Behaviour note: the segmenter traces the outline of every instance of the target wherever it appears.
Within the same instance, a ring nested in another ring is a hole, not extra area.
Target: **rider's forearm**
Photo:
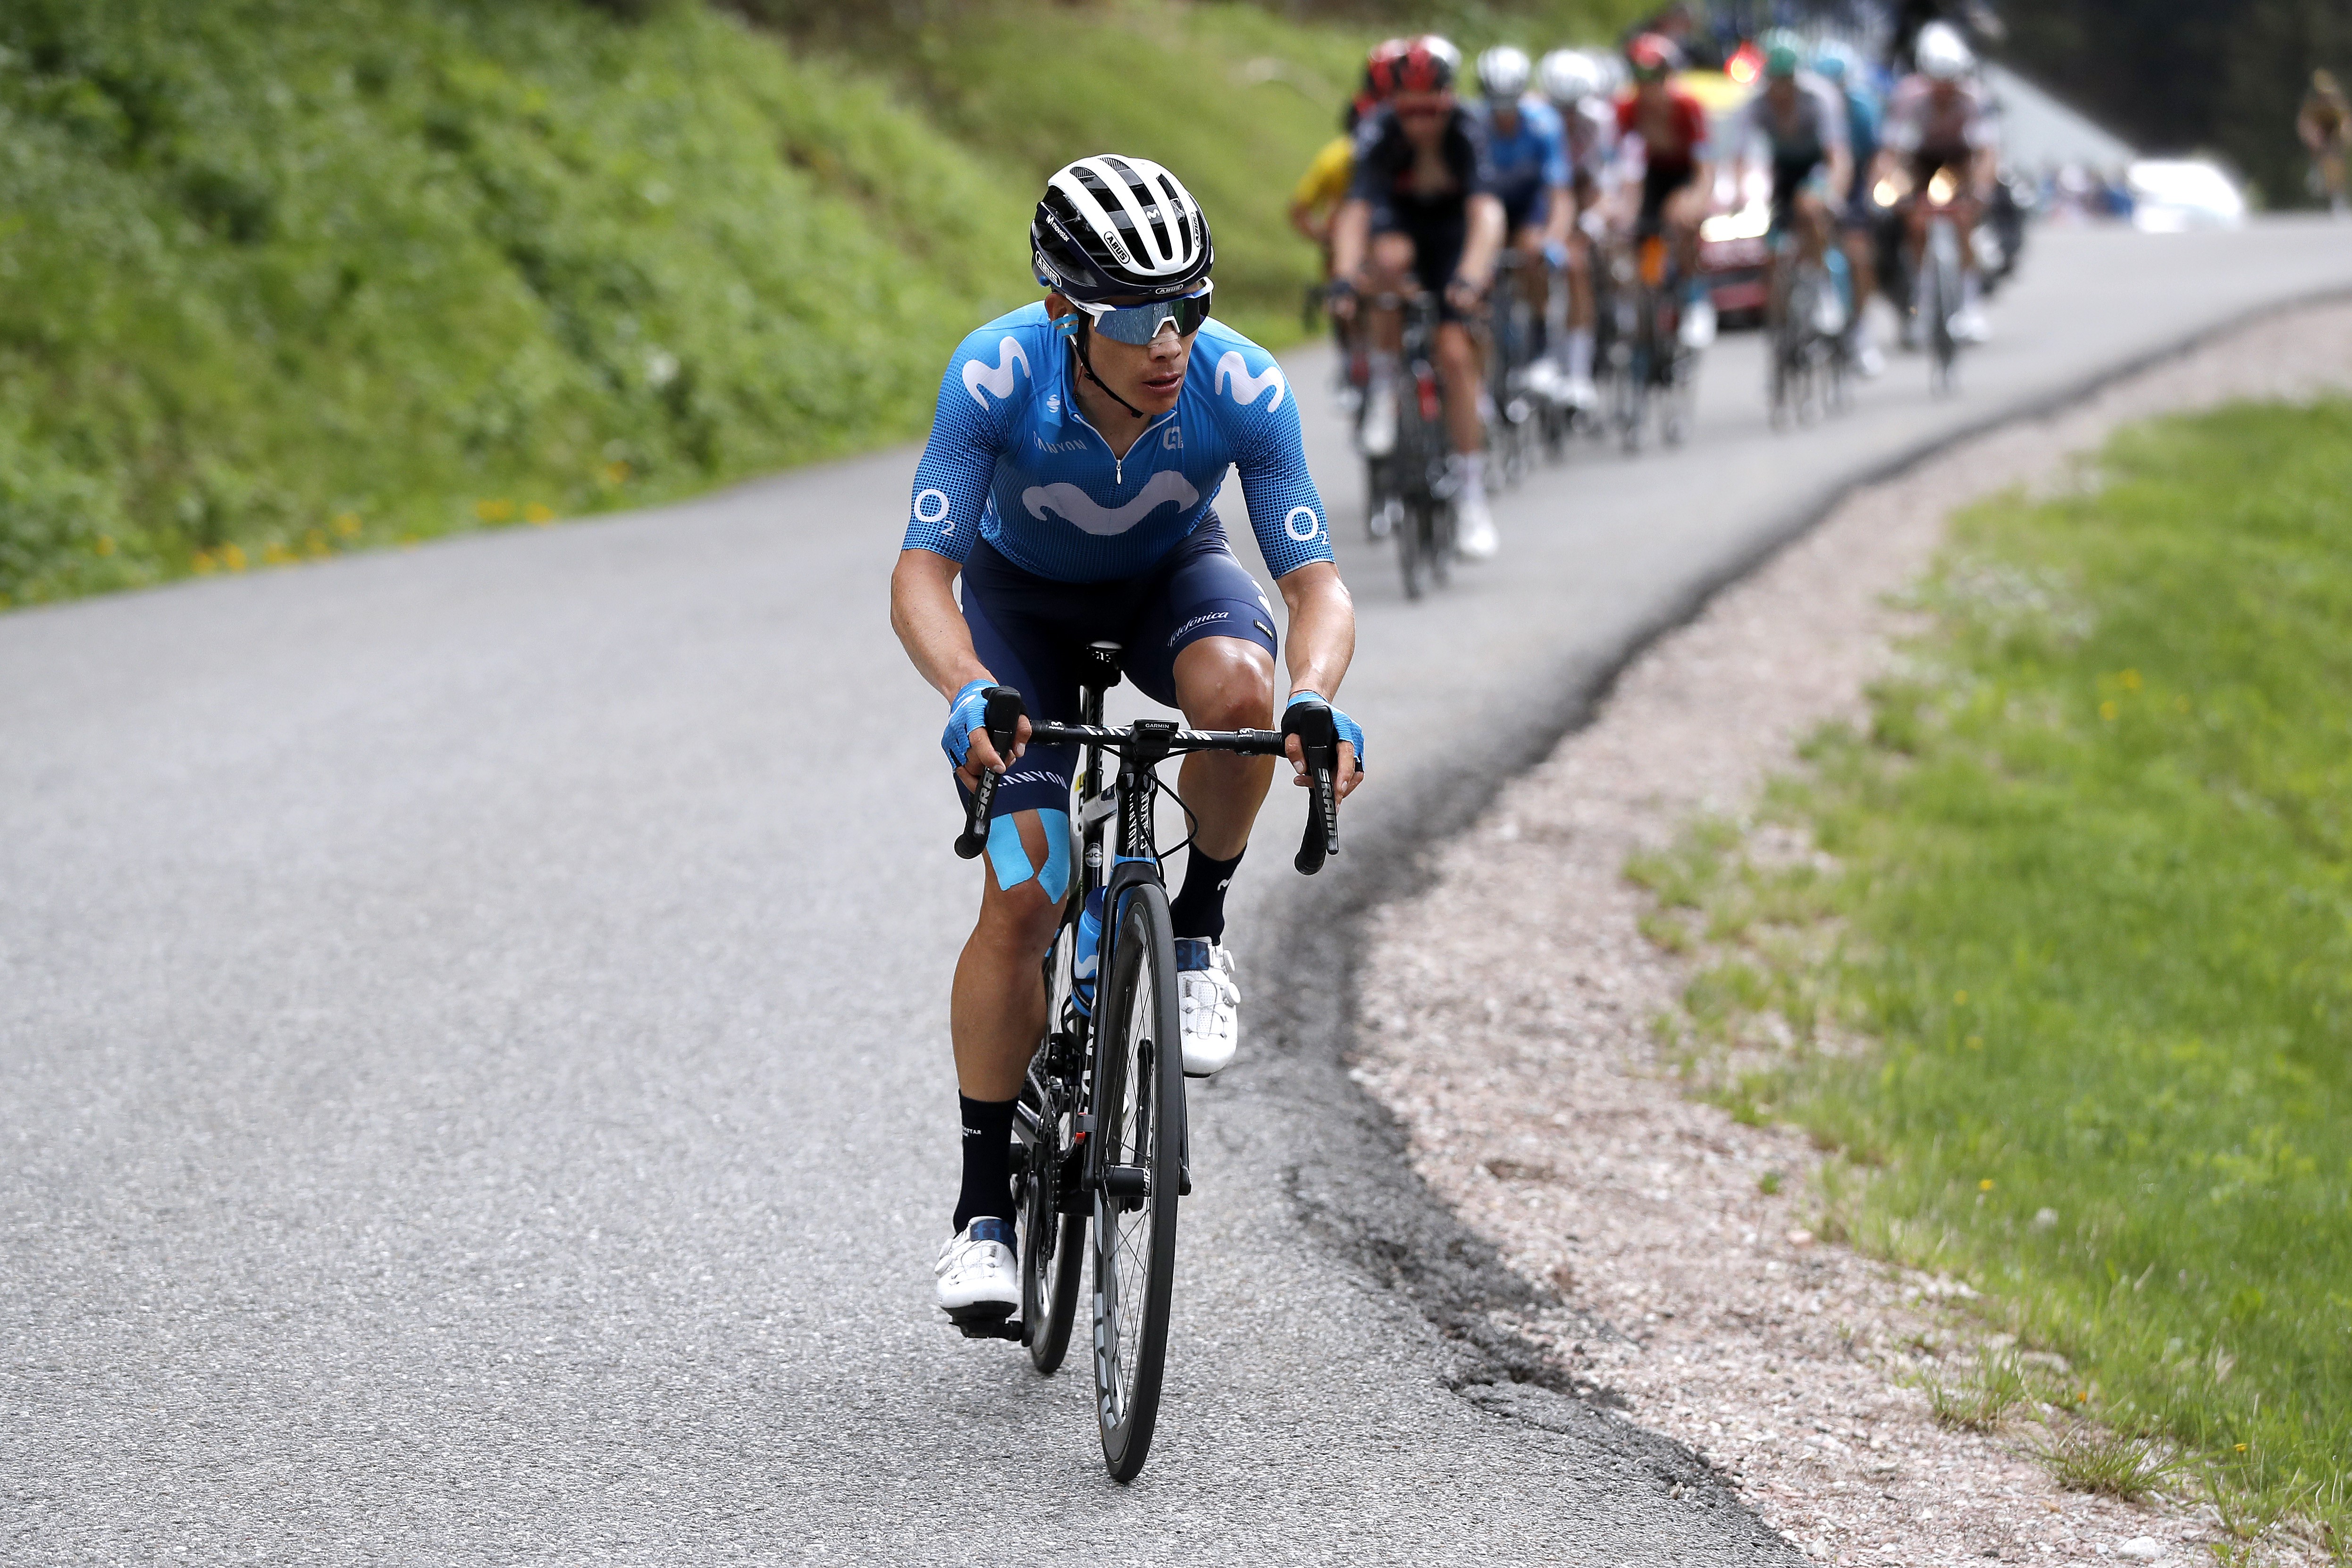
[[[1370,227],[1370,209],[1367,203],[1351,197],[1342,204],[1333,221],[1331,231],[1333,273],[1336,277],[1353,280],[1362,266]]]
[[[925,680],[949,699],[972,680],[992,679],[992,674],[979,660],[966,622],[954,599],[951,585],[961,568],[958,562],[925,549],[903,549],[892,574],[891,622],[910,659]]]
[[[1490,194],[1480,193],[1468,199],[1468,231],[1457,275],[1471,282],[1482,286],[1490,279],[1506,235],[1506,215],[1500,201]]]
[[[1574,203],[1571,189],[1560,184],[1550,188],[1549,210],[1544,239],[1548,246],[1565,246],[1570,237]]]
[[[1334,699],[1352,656],[1355,636],[1352,601],[1333,563],[1328,561],[1312,561],[1278,579],[1276,585],[1286,601],[1288,620],[1286,655],[1290,683],[1283,697],[1301,690],[1312,690],[1328,701]]]
[[[1842,150],[1832,152],[1830,161],[1829,187],[1829,200],[1833,207],[1843,207],[1851,194],[1853,168],[1851,154]]]

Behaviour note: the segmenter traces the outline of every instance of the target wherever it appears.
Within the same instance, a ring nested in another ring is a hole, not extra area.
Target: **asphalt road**
[[[884,620],[910,452],[793,474],[688,507],[0,616],[0,1562],[509,1563],[1005,1561],[1774,1563],[1799,1561],[1688,1457],[1552,1382],[1482,1315],[1517,1288],[1416,1189],[1342,1067],[1349,922],[1513,765],[1546,747],[1627,653],[1864,476],[2268,303],[2352,284],[2352,228],[2283,224],[2230,236],[2042,234],[1958,398],[1937,402],[1908,359],[1837,423],[1781,437],[1766,427],[1755,342],[1727,340],[1705,367],[1696,437],[1676,455],[1584,452],[1500,502],[1505,554],[1423,605],[1403,605],[1387,552],[1339,529],[1362,637],[1345,705],[1367,725],[1373,776],[1349,812],[1347,854],[1312,885],[1287,871],[1297,799],[1286,788],[1236,891],[1248,1059],[1193,1098],[1196,1156],[1166,1413],[1150,1469],[1127,1490],[1099,1470],[1083,1363],[1040,1381],[1015,1347],[955,1339],[929,1303],[956,1168],[944,992],[977,873],[948,852],[953,813],[935,748],[939,702],[908,671]],[[1341,519],[1357,484],[1310,353],[1294,362],[1318,471]]]

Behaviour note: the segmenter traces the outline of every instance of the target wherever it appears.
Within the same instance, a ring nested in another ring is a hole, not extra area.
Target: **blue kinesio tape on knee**
[[[987,841],[988,853],[1000,888],[1008,890],[1030,879],[1034,871],[1025,848],[1021,840],[1015,815],[1009,812],[994,818],[990,824]]]
[[[1036,875],[1041,891],[1055,904],[1066,896],[1069,884],[1071,824],[1066,811],[1041,809],[1038,813],[1047,843],[1046,861],[1042,870],[1034,867],[1019,833],[1016,812],[993,818],[988,834],[988,853],[1001,888],[1008,890]]]
[[[1047,841],[1047,859],[1045,866],[1037,874],[1040,886],[1050,900],[1057,904],[1066,895],[1070,881],[1072,828],[1068,813],[1061,810],[1040,810],[1039,814]]]

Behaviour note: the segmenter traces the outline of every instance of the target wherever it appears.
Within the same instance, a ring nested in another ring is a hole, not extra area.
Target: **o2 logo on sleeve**
[[[1311,507],[1301,505],[1291,509],[1285,521],[1285,531],[1290,538],[1302,544],[1311,542],[1322,532],[1321,519]]]
[[[935,487],[926,487],[916,494],[913,499],[913,516],[918,522],[930,526],[939,526],[943,534],[952,532],[954,525],[948,520],[950,506],[949,499],[942,491]]]

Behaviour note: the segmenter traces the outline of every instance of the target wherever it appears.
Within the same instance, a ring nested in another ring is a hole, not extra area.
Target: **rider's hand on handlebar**
[[[966,764],[956,770],[957,776],[967,789],[976,788],[982,769],[1003,773],[1024,753],[1031,731],[1031,720],[1024,715],[1019,719],[1012,758],[1003,759],[999,757],[984,727],[971,733],[969,756]]]
[[[1446,286],[1445,294],[1448,300],[1456,309],[1468,310],[1475,308],[1486,293],[1486,284],[1463,276],[1456,276]]]
[[[1347,322],[1354,319],[1358,307],[1358,289],[1353,280],[1343,277],[1333,277],[1326,287],[1328,308],[1335,321]]]
[[[1339,735],[1338,763],[1334,782],[1336,798],[1343,800],[1360,784],[1364,774],[1361,762],[1362,733],[1360,727],[1337,707],[1329,708]],[[1294,783],[1302,789],[1309,786],[1302,741],[1297,734],[1289,734],[1286,739],[1285,754],[1294,766]],[[1292,705],[1304,701],[1321,702],[1318,695],[1303,690],[1291,697]]]
[[[986,694],[995,683],[986,678],[967,683],[954,697],[940,746],[966,789],[976,788],[982,770],[1003,773],[1022,755],[1032,729],[1025,713],[1018,721],[1012,758],[1000,757],[985,727]]]

